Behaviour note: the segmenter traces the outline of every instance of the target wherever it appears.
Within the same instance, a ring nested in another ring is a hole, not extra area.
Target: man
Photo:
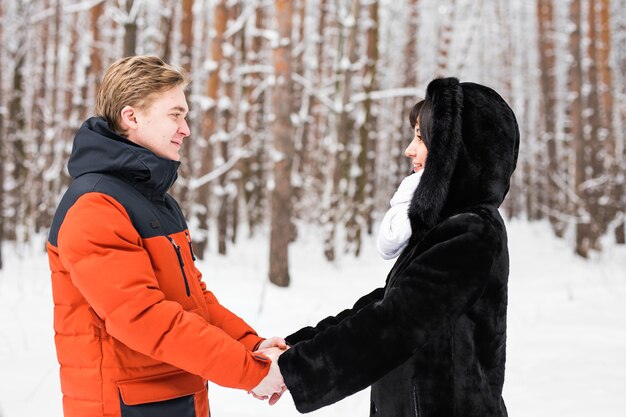
[[[65,416],[205,416],[209,414],[207,379],[223,386],[254,391],[255,395],[266,396],[282,390],[283,382],[272,359],[277,359],[276,347],[285,348],[283,339],[277,338],[263,339],[241,319],[221,305],[207,288],[195,266],[190,234],[179,205],[167,192],[177,177],[179,150],[190,131],[185,119],[188,109],[184,91],[186,81],[183,74],[156,57],[137,56],[120,59],[109,68],[103,80],[96,107],[96,117],[88,119],[77,133],[68,166],[73,181],[56,211],[47,245],[53,288],[55,341],[59,363]],[[254,350],[271,348],[263,354]]]

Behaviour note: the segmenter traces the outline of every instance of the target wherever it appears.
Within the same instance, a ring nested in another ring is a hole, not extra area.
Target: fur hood
[[[519,144],[519,129],[513,112],[501,96],[492,89],[475,83],[461,83],[455,78],[434,79],[427,87],[426,102],[430,101],[432,111],[429,131],[431,142],[422,179],[414,194],[409,212],[414,239],[421,239],[427,231],[443,219],[472,206],[483,204],[500,206],[509,189],[510,178],[516,166]]]

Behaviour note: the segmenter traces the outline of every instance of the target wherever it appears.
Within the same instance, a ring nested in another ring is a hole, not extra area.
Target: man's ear
[[[138,125],[136,117],[136,111],[133,107],[129,106],[125,106],[121,111],[121,118],[120,122],[122,129],[129,132],[137,129]]]

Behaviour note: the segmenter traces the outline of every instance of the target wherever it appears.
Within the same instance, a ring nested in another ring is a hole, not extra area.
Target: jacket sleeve
[[[207,289],[205,282],[203,281],[201,272],[194,266],[197,278],[199,280],[209,312],[210,324],[220,328],[231,337],[244,345],[249,351],[254,351],[264,338],[258,336],[255,330],[241,318],[219,303],[219,302],[213,293]]]
[[[318,323],[315,327],[309,326],[303,328],[286,337],[285,339],[289,345],[294,345],[303,341],[314,338],[317,334],[332,326],[337,324],[349,317],[350,317],[364,307],[382,298],[384,293],[384,288],[378,288],[369,294],[359,299],[351,309],[347,309],[334,316],[329,316]]]
[[[333,403],[367,387],[404,362],[434,335],[449,330],[450,324],[480,296],[491,268],[495,240],[500,239],[477,214],[459,215],[454,221],[440,225],[427,249],[417,256],[397,275],[389,280],[387,292],[381,300],[368,304],[354,314],[316,334],[314,338],[297,344],[280,356],[279,366],[299,412],[309,412]]]
[[[253,354],[219,327],[211,325],[198,315],[184,311],[179,303],[165,299],[154,274],[149,256],[143,247],[141,238],[133,226],[125,210],[115,199],[101,193],[88,193],[81,197],[68,212],[59,232],[58,245],[60,259],[63,265],[69,272],[73,283],[103,322],[108,333],[131,349],[194,374],[223,386],[248,390],[254,388],[269,371],[269,360],[261,355]]]

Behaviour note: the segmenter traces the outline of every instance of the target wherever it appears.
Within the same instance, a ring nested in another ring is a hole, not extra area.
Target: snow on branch
[[[242,157],[247,155],[247,148],[240,148],[235,151],[229,160],[224,163],[214,170],[198,178],[194,178],[188,181],[182,178],[178,180],[181,184],[186,186],[190,189],[195,190],[208,183],[215,180],[230,170]]]
[[[368,99],[373,100],[379,100],[400,97],[408,97],[412,96],[415,97],[419,96],[418,88],[395,88],[393,89],[380,90],[376,91],[359,93],[352,96],[349,103],[355,104],[364,101]]]
[[[86,11],[91,9],[100,4],[104,2],[104,0],[84,0],[84,1],[70,5],[64,7],[64,11],[68,13],[78,13]]]
[[[212,171],[205,174],[198,178],[193,178],[189,180],[185,180],[184,178],[179,178],[178,180],[182,185],[186,186],[190,189],[194,190],[199,188],[218,178],[223,175],[235,166],[236,163],[243,157],[249,157],[251,142],[245,146],[235,149],[231,157],[225,162]],[[237,129],[227,134],[230,136],[234,136],[242,133],[242,129]]]
[[[299,74],[293,72],[292,79],[303,87],[310,94],[316,97],[323,104],[329,109],[335,113],[339,113],[340,111],[332,100],[328,96],[324,95],[317,89],[312,86],[309,80],[308,80]]]
[[[256,6],[252,3],[248,3],[245,8],[238,17],[236,21],[231,24],[226,30],[223,35],[223,37],[225,40],[229,38],[239,32],[244,28],[245,24],[252,15],[254,14]]]

